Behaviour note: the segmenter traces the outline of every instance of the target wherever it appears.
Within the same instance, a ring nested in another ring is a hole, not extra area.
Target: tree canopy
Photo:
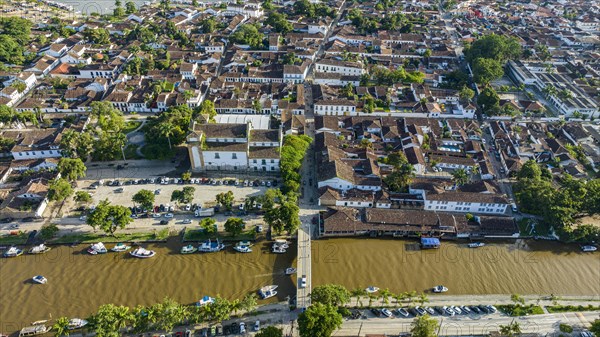
[[[111,205],[107,199],[105,199],[99,203],[97,207],[90,213],[86,221],[88,225],[95,229],[97,228],[113,236],[117,229],[122,229],[132,222],[131,213],[130,209],[124,206],[118,205]]]
[[[61,176],[70,181],[74,181],[80,178],[85,177],[87,168],[83,162],[80,158],[73,159],[67,158],[61,158],[58,163],[57,167],[59,172]]]
[[[340,285],[334,284],[326,284],[313,288],[310,295],[312,303],[320,303],[328,305],[336,306],[340,306],[345,304],[350,301],[350,294],[348,290],[344,287]]]
[[[503,76],[504,72],[501,64],[499,60],[488,58],[476,58],[473,62],[473,66],[472,70],[474,75],[474,79],[476,83],[483,84],[487,84]]]
[[[263,49],[263,41],[266,37],[261,33],[259,32],[257,26],[250,24],[242,24],[229,38],[232,43],[248,45],[253,49]]]
[[[255,336],[256,337],[283,337],[283,330],[274,326],[267,326],[259,331]]]
[[[494,59],[502,64],[507,60],[512,59],[517,59],[522,53],[520,44],[516,38],[502,35],[491,34],[485,35],[474,42],[463,51],[468,62],[472,62],[478,58]]]
[[[73,189],[71,186],[70,182],[63,178],[61,178],[52,180],[49,186],[48,193],[48,199],[54,201],[63,201],[67,198],[73,194]]]
[[[299,332],[301,337],[330,337],[334,331],[341,327],[343,320],[342,315],[338,312],[336,307],[320,303],[314,303],[298,316],[298,322]]]
[[[243,219],[234,217],[227,219],[227,220],[224,225],[225,230],[233,236],[237,236],[242,233],[243,230],[245,225]]]
[[[431,317],[427,314],[425,315],[416,317],[411,325],[411,333],[413,337],[437,337],[437,330],[439,325],[436,319]]]
[[[139,204],[143,209],[150,210],[152,209],[154,204],[155,199],[155,195],[152,191],[145,189],[141,189],[143,190],[140,190],[132,196],[132,201],[135,203]]]

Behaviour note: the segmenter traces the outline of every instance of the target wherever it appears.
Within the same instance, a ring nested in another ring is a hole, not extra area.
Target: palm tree
[[[56,320],[56,321],[52,328],[55,332],[55,337],[58,337],[63,335],[68,337],[69,333],[69,328],[68,330],[69,324],[69,319],[66,317],[61,317]]]
[[[167,121],[168,122],[164,122],[159,125],[159,132],[168,139],[169,147],[170,150],[172,147],[170,136],[172,135],[174,127],[174,123],[173,125],[172,123]]]
[[[393,295],[389,290],[388,288],[381,290],[380,296],[382,301],[383,302],[381,306],[383,307],[385,303],[386,306],[389,305],[389,298],[392,294]]]
[[[363,305],[361,298],[366,294],[365,290],[361,288],[357,288],[350,291],[352,297],[356,297],[356,304],[358,307],[359,303],[361,308]]]
[[[119,330],[126,327],[128,322],[132,320],[132,315],[129,311],[129,307],[125,306],[117,306],[115,312],[115,324],[118,330]]]
[[[192,98],[194,97],[194,92],[190,90],[185,90],[187,91],[184,91],[182,95],[183,95],[183,97],[186,102]]]
[[[458,185],[463,185],[467,183],[468,181],[468,175],[465,169],[461,168],[460,168],[452,172],[452,180]]]
[[[368,307],[371,307],[374,299],[376,298],[376,294],[375,296],[373,293],[369,293],[367,294],[369,301]]]
[[[405,298],[405,293],[403,292],[396,294],[393,295],[394,300],[395,299],[397,307]]]
[[[419,296],[418,301],[422,307],[425,303],[429,302],[429,300],[426,294],[425,293],[421,293]]]
[[[414,290],[410,292],[408,292],[406,293],[406,297],[408,300],[408,305],[409,307],[412,306],[413,301],[416,296],[417,296],[417,292]]]

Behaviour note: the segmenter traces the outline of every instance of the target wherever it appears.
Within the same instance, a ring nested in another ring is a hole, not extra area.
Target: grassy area
[[[110,236],[103,233],[92,233],[69,235],[61,236],[49,241],[51,243],[61,244],[68,243],[94,243],[100,241],[106,243],[127,242],[160,241],[165,241],[169,236],[169,230],[166,228],[159,231],[136,233],[119,234],[118,232],[115,236]]]
[[[523,218],[517,222],[519,229],[521,235],[526,236],[547,236],[550,234],[550,230],[548,226],[542,222],[537,221],[525,218]],[[529,225],[530,221],[535,221],[535,230],[531,231],[531,226]]]
[[[596,306],[590,305],[586,306],[578,305],[580,306],[566,305],[558,305],[554,306],[547,306],[546,308],[549,313],[573,312],[584,311],[600,311],[600,306]]]
[[[216,233],[208,234],[201,229],[197,229],[189,230],[189,229],[185,231],[183,241],[202,241],[210,239],[216,239],[228,241],[235,241],[254,240],[256,237],[256,233],[254,229],[249,229],[237,236],[233,237],[229,233],[221,232]]]
[[[143,122],[137,121],[128,121],[125,123],[125,127],[122,131],[123,134],[127,134],[133,131],[139,127],[142,123]]]
[[[544,314],[542,307],[535,305],[498,305],[498,309],[503,312],[511,316],[520,316],[535,315]]]
[[[0,245],[22,245],[26,243],[29,235],[29,233],[18,231],[20,232],[16,235],[9,235],[1,236],[0,239]]]
[[[137,146],[132,144],[128,144],[125,148],[124,150],[126,159],[130,160],[131,159],[135,160],[136,159],[142,159],[142,157],[138,155],[137,150],[138,147]]]

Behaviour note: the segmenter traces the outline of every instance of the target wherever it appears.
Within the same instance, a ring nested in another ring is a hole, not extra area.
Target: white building
[[[353,76],[359,76],[367,72],[363,67],[361,62],[357,62],[343,61],[332,59],[322,59],[315,63],[316,69],[315,67],[316,72],[331,73],[337,73],[342,75]]]
[[[341,99],[337,99],[333,100],[321,100],[317,101],[314,105],[314,112],[318,115],[338,115],[342,116],[347,115],[357,115],[356,106],[354,102],[352,101]]]

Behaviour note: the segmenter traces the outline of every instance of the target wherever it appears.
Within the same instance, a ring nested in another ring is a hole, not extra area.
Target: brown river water
[[[178,253],[182,243],[173,240],[166,244],[145,246],[158,252],[156,257],[143,260],[132,258],[126,253],[109,253],[92,257],[85,253],[86,245],[74,247],[55,247],[44,255],[25,255],[15,258],[0,258],[0,332],[7,333],[16,331],[33,321],[63,316],[74,317],[86,317],[102,304],[111,303],[133,306],[138,304],[151,305],[168,296],[182,303],[190,304],[205,295],[221,295],[231,299],[239,298],[268,284],[279,284],[278,301],[294,295],[295,278],[284,275],[285,268],[295,263],[295,244],[284,254],[271,254],[267,243],[258,243],[249,254],[236,253],[230,248],[221,253],[182,255]],[[420,292],[440,283],[451,289],[447,294],[485,294],[600,295],[600,253],[585,254],[578,251],[578,247],[539,242],[490,244],[478,249],[468,249],[465,244],[443,242],[441,249],[421,251],[415,241],[364,238],[319,240],[313,242],[313,286],[326,283],[339,283],[350,289],[372,285],[398,292],[416,290]],[[33,284],[29,279],[38,273],[49,279],[46,285]]]

